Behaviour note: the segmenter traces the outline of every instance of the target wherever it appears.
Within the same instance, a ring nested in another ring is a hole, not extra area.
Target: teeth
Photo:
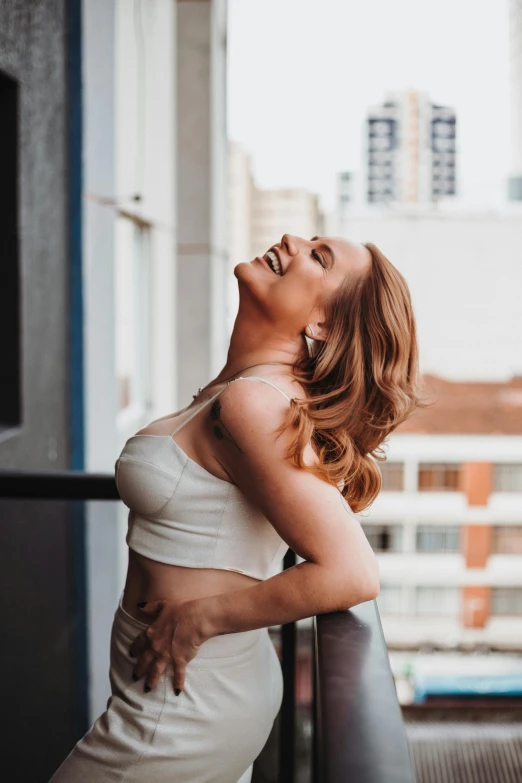
[[[269,250],[266,254],[266,258],[273,271],[280,276],[282,275],[282,269],[279,261],[276,255],[273,251]]]

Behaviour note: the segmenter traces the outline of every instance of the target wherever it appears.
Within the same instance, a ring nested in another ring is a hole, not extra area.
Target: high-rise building
[[[522,0],[510,0],[510,71],[511,99],[511,175],[509,179],[509,198],[513,201],[522,201]]]
[[[301,188],[260,189],[253,179],[250,159],[240,145],[234,142],[229,142],[229,263],[231,271],[239,263],[252,260],[255,256],[264,254],[270,246],[280,241],[283,234],[288,233],[309,238],[323,233],[323,217],[317,194]],[[238,302],[237,284],[232,274],[229,274],[229,283],[227,323],[230,332],[236,315]]]
[[[456,193],[456,115],[454,110],[448,107],[432,103],[427,94],[414,91],[389,94],[384,103],[370,108],[367,117],[367,199],[369,203],[384,203],[388,202],[417,203],[435,202]]]
[[[252,257],[263,254],[272,245],[280,241],[283,234],[287,233],[308,238],[322,233],[322,217],[317,194],[313,193],[301,188],[283,188],[267,190],[255,188],[252,203],[252,226],[251,245]]]
[[[522,377],[515,377],[506,382],[454,382],[428,374],[424,378],[424,394],[436,405],[417,412],[388,438],[387,461],[380,464],[383,479],[382,490],[369,511],[359,518],[379,560],[381,587],[377,600],[388,646],[417,648],[428,643],[441,647],[485,645],[501,649],[522,649]]]

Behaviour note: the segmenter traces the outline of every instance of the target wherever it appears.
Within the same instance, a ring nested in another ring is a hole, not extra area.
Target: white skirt
[[[191,783],[250,783],[253,763],[265,744],[282,701],[283,685],[280,663],[266,628],[214,637],[202,644],[197,656],[188,663],[184,688],[179,697],[174,694],[172,664],[168,665],[157,686],[146,695],[144,691],[145,677],[134,683],[132,675],[136,660],[129,656],[129,647],[138,634],[147,626],[130,615],[123,609],[120,598],[111,633],[110,672],[111,693],[106,710],[77,744],[53,776],[50,783]]]

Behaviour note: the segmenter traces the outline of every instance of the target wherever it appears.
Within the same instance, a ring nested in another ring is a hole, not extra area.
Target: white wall
[[[522,371],[522,212],[471,214],[397,212],[376,209],[360,215],[352,214],[340,228],[340,233],[356,241],[373,241],[405,276],[411,291],[419,332],[421,367],[423,372],[435,373],[454,380],[505,380]]]
[[[251,162],[249,157],[237,142],[229,142],[229,179],[228,190],[229,210],[228,223],[229,269],[227,282],[228,290],[228,303],[227,322],[229,334],[231,333],[239,302],[237,281],[233,274],[233,270],[238,264],[252,260],[251,245],[252,199],[254,186],[251,168]]]
[[[227,233],[227,149],[225,116],[226,0],[177,0],[177,149],[178,171],[178,275],[177,341],[178,365],[177,381],[179,405],[187,405],[199,387],[209,382],[221,369],[226,359],[227,337],[226,308],[228,264]]]

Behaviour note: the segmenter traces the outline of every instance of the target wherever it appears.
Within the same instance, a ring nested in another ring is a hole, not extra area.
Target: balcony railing
[[[371,601],[345,611],[317,616],[314,620],[312,637],[314,666],[313,682],[312,783],[414,783],[413,762],[407,739],[376,603]],[[70,472],[53,472],[49,473],[0,471],[0,498],[30,500],[119,500],[113,476]],[[282,627],[281,648],[284,694],[279,721],[279,736],[278,783],[294,783],[296,779],[295,737],[296,729],[296,623]],[[285,558],[284,568],[292,567],[296,556],[290,551]]]

